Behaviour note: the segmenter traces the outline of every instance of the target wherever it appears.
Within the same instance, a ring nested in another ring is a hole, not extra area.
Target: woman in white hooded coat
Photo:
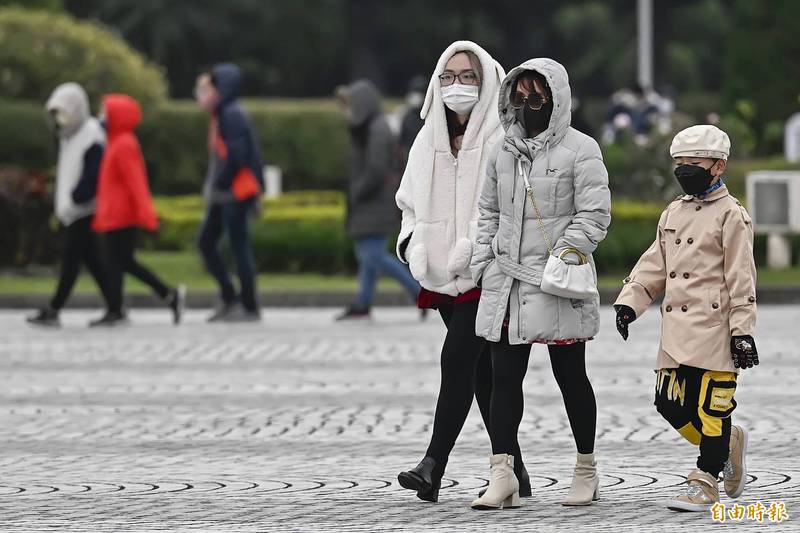
[[[499,87],[504,74],[502,67],[481,47],[470,41],[458,41],[449,46],[440,57],[428,88],[421,115],[425,123],[412,145],[407,164],[396,198],[402,213],[402,226],[397,245],[398,258],[409,264],[412,273],[422,286],[418,303],[420,308],[438,310],[448,330],[441,353],[441,382],[430,444],[424,458],[417,467],[399,474],[398,479],[402,486],[416,491],[420,499],[436,502],[447,460],[476,396],[487,429],[489,425],[489,404],[491,393],[491,362],[486,340],[475,334],[475,322],[480,291],[473,280],[470,271],[472,244],[476,236],[479,200],[490,150],[503,136],[496,110]],[[522,494],[526,493],[524,483],[528,477],[521,459],[517,464],[516,476],[523,481]],[[514,453],[520,454],[518,443]]]

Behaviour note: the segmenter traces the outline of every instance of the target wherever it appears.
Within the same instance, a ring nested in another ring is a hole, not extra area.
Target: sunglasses
[[[544,104],[550,100],[545,96],[543,96],[538,93],[534,92],[526,96],[523,95],[519,92],[516,91],[511,94],[510,103],[512,108],[517,110],[522,108],[527,104],[530,109],[534,111],[540,110]]]

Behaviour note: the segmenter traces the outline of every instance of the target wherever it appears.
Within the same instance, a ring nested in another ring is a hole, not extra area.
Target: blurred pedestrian
[[[473,42],[459,41],[448,46],[438,61],[429,85],[422,112],[425,123],[413,144],[396,200],[402,212],[402,227],[398,239],[397,256],[410,264],[413,275],[423,285],[417,305],[438,310],[447,329],[441,353],[441,381],[429,446],[422,461],[414,468],[400,473],[398,479],[403,487],[416,491],[420,499],[436,502],[450,453],[459,435],[475,396],[487,430],[490,426],[489,414],[492,380],[492,371],[488,342],[475,334],[475,321],[480,293],[471,276],[469,268],[478,217],[477,202],[482,188],[491,147],[503,138],[497,111],[498,90],[505,72],[489,53]],[[518,459],[515,469],[521,479],[528,479],[518,448],[513,452]],[[521,488],[521,493],[530,494],[529,486]]]
[[[396,191],[400,171],[397,144],[382,109],[381,98],[377,88],[368,80],[359,80],[336,91],[343,106],[351,137],[350,169],[347,196],[347,211],[346,228],[348,236],[355,241],[355,251],[359,266],[359,290],[356,300],[336,320],[369,318],[378,275],[382,272],[396,279],[415,301],[421,288],[405,266],[388,252],[389,235],[395,233],[399,224],[399,214],[393,198]]]
[[[592,254],[606,235],[610,220],[611,203],[607,173],[597,141],[571,127],[571,93],[566,68],[550,58],[534,58],[511,70],[502,82],[499,99],[500,120],[507,133],[504,140],[495,147],[489,159],[485,184],[479,203],[480,214],[472,263],[472,277],[482,288],[475,331],[491,343],[493,378],[490,434],[493,452],[490,461],[490,484],[485,494],[471,504],[476,510],[519,506],[520,481],[513,469],[516,463],[517,435],[523,411],[523,384],[533,343],[547,345],[552,371],[561,392],[577,451],[575,473],[562,505],[589,505],[599,497],[599,479],[594,452],[597,408],[593,389],[585,368],[586,343],[599,332],[599,298]]]
[[[100,289],[105,304],[109,305],[105,288],[106,282],[95,238],[91,230],[92,217],[95,211],[95,198],[98,174],[104,150],[106,135],[98,120],[91,116],[88,97],[84,89],[78,83],[70,82],[58,86],[47,101],[46,108],[48,125],[58,138],[59,146],[55,192],[55,213],[62,227],[62,243],[60,273],[57,288],[48,306],[26,320],[31,324],[56,327],[60,326],[59,313],[64,306],[70,295],[80,272],[81,264],[84,264]]]
[[[256,271],[250,236],[250,217],[259,213],[259,204],[264,185],[261,156],[255,132],[246,113],[237,101],[241,88],[241,71],[237,66],[229,63],[215,66],[211,72],[199,75],[195,89],[195,97],[198,104],[210,114],[208,134],[209,163],[203,187],[203,194],[207,209],[198,240],[199,248],[208,272],[214,277],[220,288],[221,304],[209,318],[210,322],[243,322],[260,320],[260,310],[257,302]],[[240,290],[236,291],[218,247],[223,234],[227,234],[239,278]]]
[[[152,232],[158,228],[157,216],[152,202],[144,160],[139,143],[134,131],[141,121],[142,113],[138,102],[129,96],[122,94],[110,94],[103,97],[103,110],[108,138],[108,144],[100,168],[97,190],[97,209],[91,228],[101,236],[107,278],[108,310],[104,316],[90,323],[91,326],[113,326],[128,323],[123,307],[123,289],[124,273],[129,273],[153,289],[156,294],[172,311],[173,323],[177,325],[181,321],[185,303],[185,286],[170,288],[159,278],[135,259],[135,248],[140,228]]]
[[[403,109],[398,140],[402,159],[402,169],[407,163],[409,152],[417,135],[425,122],[420,115],[424,101],[427,87],[427,81],[421,76],[416,76],[410,80],[406,97],[406,104]]]

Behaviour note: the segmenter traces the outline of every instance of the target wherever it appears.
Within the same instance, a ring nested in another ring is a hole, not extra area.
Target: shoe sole
[[[740,426],[739,427],[742,432],[742,469],[741,478],[738,486],[734,492],[730,493],[726,492],[729,497],[733,499],[740,497],[744,490],[747,482],[747,476],[746,457],[748,441],[748,433],[746,429]]]
[[[401,472],[398,476],[398,482],[403,488],[420,492],[426,492],[431,490],[431,486],[419,477],[409,472]]]
[[[671,510],[679,511],[684,512],[708,512],[711,508],[713,504],[695,504],[673,500],[667,501],[666,507]]]

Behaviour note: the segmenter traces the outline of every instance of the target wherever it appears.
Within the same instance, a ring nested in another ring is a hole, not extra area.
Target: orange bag
[[[244,166],[236,175],[231,186],[231,190],[236,200],[243,201],[259,195],[261,192],[261,187],[250,168]]]
[[[234,178],[230,188],[236,201],[243,201],[259,195],[262,191],[259,183],[251,169],[247,167],[242,167]],[[218,132],[218,124],[216,118],[213,118],[209,129],[211,137],[210,143],[220,158],[224,159],[227,158],[227,147]]]

